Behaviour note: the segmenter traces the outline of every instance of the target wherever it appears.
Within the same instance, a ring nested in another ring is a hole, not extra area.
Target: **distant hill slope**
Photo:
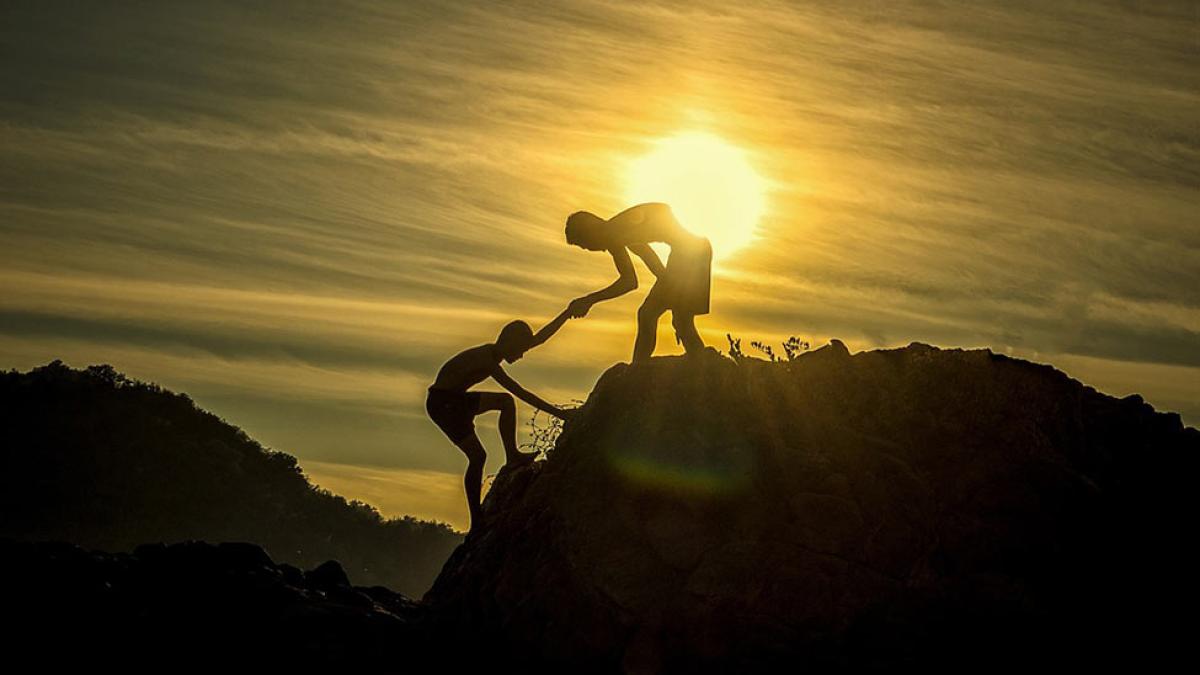
[[[385,520],[371,506],[335,495],[310,484],[291,455],[266,449],[239,429],[195,405],[187,396],[128,379],[107,365],[75,370],[57,361],[24,373],[0,373],[0,425],[4,439],[0,457],[0,535],[21,539],[60,540],[107,551],[128,551],[143,543],[193,540],[255,542],[278,561],[309,568],[330,559],[340,561],[355,584],[387,586],[410,596],[423,594],[461,537],[446,526],[407,518]]]
[[[1137,396],[1119,399],[1103,395],[1054,369],[984,351],[942,350],[923,345],[851,355],[839,342],[790,361],[667,356],[639,366],[615,365],[600,378],[578,418],[569,421],[546,461],[498,476],[485,501],[485,529],[469,534],[424,600],[429,611],[452,632],[496,637],[485,651],[521,665],[561,672],[781,672],[921,668],[977,672],[1015,666],[1162,665],[1191,654],[1199,557],[1191,540],[1199,514],[1194,487],[1200,462],[1200,432],[1183,426],[1178,415],[1157,413]]]

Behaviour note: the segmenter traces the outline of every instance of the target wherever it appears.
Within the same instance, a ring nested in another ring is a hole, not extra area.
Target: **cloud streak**
[[[420,391],[450,352],[488,339],[510,317],[544,322],[571,298],[610,281],[611,263],[563,243],[561,221],[573,210],[619,211],[626,164],[660,137],[706,129],[741,146],[772,187],[756,243],[722,261],[714,276],[713,313],[698,322],[707,340],[720,346],[727,331],[747,338],[840,337],[857,349],[920,342],[991,348],[1072,367],[1072,374],[1120,393],[1135,390],[1199,423],[1200,311],[1200,71],[1194,3],[984,2],[941,8],[918,2],[494,3],[291,2],[92,5],[49,1],[6,3],[0,14],[0,351],[5,366],[26,368],[55,358],[112,363],[135,376],[176,386],[300,459],[392,471],[458,471],[458,458],[422,417]],[[563,397],[583,396],[602,369],[629,356],[635,297],[598,308],[512,370],[530,386]]]

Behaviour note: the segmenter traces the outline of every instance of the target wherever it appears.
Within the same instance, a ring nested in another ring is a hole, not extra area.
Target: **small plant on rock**
[[[771,362],[775,362],[779,360],[777,356],[775,355],[771,346],[759,341],[752,341],[751,346],[766,355]]]
[[[730,345],[729,356],[736,361],[739,361],[747,357],[743,352],[741,348],[741,338],[736,339],[731,336],[731,334],[727,333],[727,338]]]
[[[807,351],[811,348],[811,344],[807,340],[802,340],[796,336],[791,336],[782,345],[788,361],[792,361],[805,351]]]
[[[811,348],[811,343],[796,336],[792,336],[782,343],[783,357],[776,354],[772,346],[764,342],[755,340],[750,343],[751,347],[765,355],[770,362],[792,361]],[[731,334],[726,333],[730,345],[729,356],[737,362],[747,358],[758,358],[749,356],[741,350],[741,338],[733,338]]]
[[[535,409],[528,423],[530,441],[519,446],[532,452],[548,456],[549,451],[553,449],[562,430],[563,420]],[[578,399],[572,399],[570,408],[577,408],[585,402]]]

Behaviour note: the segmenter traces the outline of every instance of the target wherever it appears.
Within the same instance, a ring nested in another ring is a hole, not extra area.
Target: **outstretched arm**
[[[507,374],[497,363],[491,374],[492,378],[499,384],[518,398],[530,405],[547,413],[564,419],[568,416],[567,412],[543,400],[525,389]]]
[[[608,286],[599,290],[576,299],[568,307],[572,317],[583,317],[592,306],[598,302],[615,298],[636,289],[638,285],[636,271],[625,247],[621,246],[610,250],[616,268],[619,274],[618,279]]]
[[[535,347],[542,344],[548,340],[558,331],[570,316],[570,308],[563,311],[554,319],[541,328],[534,336],[531,347]]]

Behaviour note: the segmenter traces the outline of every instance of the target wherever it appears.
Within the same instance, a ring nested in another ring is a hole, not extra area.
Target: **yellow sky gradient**
[[[612,281],[611,260],[565,244],[562,221],[579,208],[610,216],[628,205],[630,164],[678,134],[709,134],[734,146],[765,182],[764,207],[753,242],[720,260],[713,276],[712,312],[696,322],[706,341],[725,350],[725,334],[777,342],[794,333],[818,346],[836,336],[856,351],[920,341],[947,347],[985,347],[1056,366],[1109,394],[1141,393],[1154,405],[1200,421],[1200,22],[1192,2],[984,2],[942,6],[919,2],[396,3],[365,1],[299,6],[290,2],[163,4],[5,3],[0,20],[0,367],[26,369],[59,358],[76,367],[108,362],[128,375],[182,391],[270,447],[294,454],[318,484],[398,513],[465,522],[460,476],[466,461],[424,416],[421,395],[444,358],[493,336],[512,317],[544,323],[575,297]],[[606,367],[628,359],[643,288],[599,307],[509,369],[518,380],[554,401],[583,398]],[[482,433],[494,472],[502,453],[491,429]],[[659,353],[679,352],[664,320]]]

